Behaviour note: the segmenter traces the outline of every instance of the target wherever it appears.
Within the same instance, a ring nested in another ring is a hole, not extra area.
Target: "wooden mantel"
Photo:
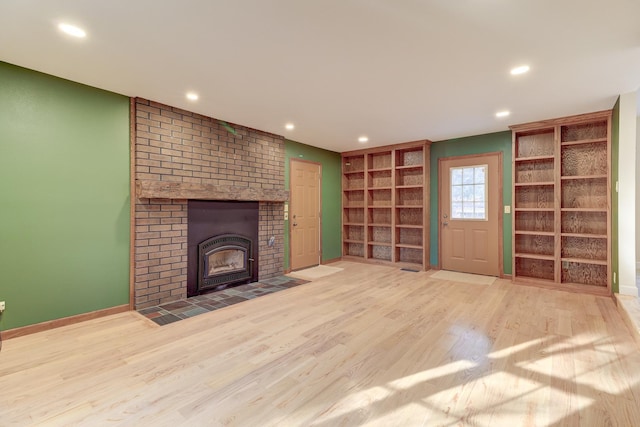
[[[159,199],[180,199],[203,200],[221,200],[254,201],[283,202],[289,200],[289,192],[285,190],[273,189],[264,189],[239,186],[227,186],[207,184],[175,182],[142,180],[136,180],[136,194],[138,198]]]

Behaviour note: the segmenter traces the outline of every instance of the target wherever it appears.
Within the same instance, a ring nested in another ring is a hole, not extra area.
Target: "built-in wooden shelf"
[[[607,209],[595,208],[561,208],[562,213],[563,212],[595,212],[608,213]]]
[[[342,153],[343,215],[343,258],[348,259],[356,259],[368,262],[386,264],[424,270],[429,267],[429,208],[429,161],[430,141],[418,141],[417,142]]]
[[[556,259],[555,258],[554,255],[533,254],[527,253],[516,253],[515,252],[514,257],[519,258],[525,258],[543,260],[548,260],[552,261]]]
[[[517,187],[520,186],[520,187],[529,186],[553,186],[554,184],[554,182],[525,182],[521,183],[517,183],[513,184]]]
[[[600,239],[607,239],[608,235],[589,234],[581,233],[561,233],[562,238],[563,237],[576,237],[581,238]]]
[[[555,156],[532,156],[528,157],[518,157],[514,159],[517,162],[528,162],[544,160],[554,160]]]
[[[561,142],[561,146],[578,145],[588,144],[601,143],[608,143],[608,139],[606,137],[604,138],[599,138],[589,139],[570,141],[565,141]]]
[[[563,262],[568,262],[586,264],[604,265],[604,266],[608,265],[606,260],[584,259],[586,258],[561,258],[562,263]]]
[[[546,231],[528,231],[518,230],[514,232],[517,235],[530,235],[551,236],[555,236],[556,233],[552,231],[544,232]]]
[[[581,115],[512,126],[513,172],[513,280],[540,283],[547,287],[601,295],[610,294],[612,281],[611,252],[611,110]]]

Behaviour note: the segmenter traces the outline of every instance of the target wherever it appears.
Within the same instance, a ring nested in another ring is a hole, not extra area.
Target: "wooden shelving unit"
[[[601,294],[611,294],[611,180],[610,175],[611,153],[611,111],[594,113],[515,126],[511,127],[513,134],[513,281],[532,281],[563,289]]]
[[[428,207],[429,183],[429,141],[419,141],[413,143],[409,143],[344,153],[342,155],[343,179],[343,258],[370,262],[391,264],[416,269],[427,269],[429,264],[429,211]]]

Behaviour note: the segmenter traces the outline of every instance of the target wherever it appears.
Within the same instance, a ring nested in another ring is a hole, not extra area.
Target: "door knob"
[[[448,221],[444,221],[443,224],[443,226],[447,226],[448,225]]]

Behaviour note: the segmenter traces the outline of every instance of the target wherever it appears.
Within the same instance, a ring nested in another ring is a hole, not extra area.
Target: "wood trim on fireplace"
[[[278,189],[268,189],[234,186],[227,186],[208,184],[181,182],[158,181],[142,180],[135,180],[136,194],[138,198],[145,198],[202,200],[241,201],[256,201],[283,202],[289,200],[289,191]]]

